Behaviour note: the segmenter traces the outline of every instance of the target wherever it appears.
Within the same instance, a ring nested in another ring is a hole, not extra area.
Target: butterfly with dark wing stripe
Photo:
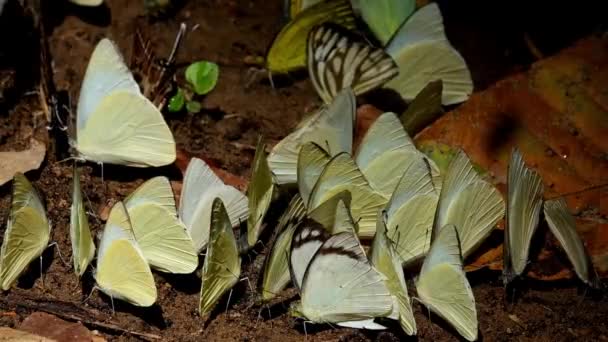
[[[307,64],[310,77],[317,92],[325,103],[330,103],[340,90],[347,87],[351,87],[357,96],[379,87],[399,73],[398,67],[391,57],[381,49],[369,45],[350,37],[345,29],[335,24],[327,23],[314,27],[309,34],[307,48]]]
[[[329,238],[330,234],[326,231],[322,225],[311,219],[304,219],[296,230],[292,239],[290,257],[290,270],[292,277],[292,281],[297,288],[301,290],[304,276],[309,263],[322,244]]]

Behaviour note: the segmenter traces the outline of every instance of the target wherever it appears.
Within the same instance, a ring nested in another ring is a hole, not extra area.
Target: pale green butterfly
[[[351,153],[352,149],[353,133],[356,110],[355,96],[351,89],[347,88],[341,91],[331,104],[319,110],[301,122],[295,130],[274,146],[268,157],[269,165],[274,175],[275,183],[280,184],[297,183],[297,166],[300,149],[306,142],[314,142],[332,157],[342,152]]]
[[[150,266],[164,272],[185,274],[194,272],[198,265],[198,255],[191,238],[185,226],[177,216],[174,195],[168,179],[162,176],[158,176],[146,181],[125,199],[124,203],[130,218],[136,240]]]
[[[465,338],[470,341],[476,340],[478,336],[478,323],[474,297],[469,283],[464,272],[458,234],[456,228],[452,225],[447,225],[440,230],[432,245],[430,250],[424,261],[418,278],[416,282],[416,287],[419,300],[432,311],[444,319],[450,324]]]
[[[508,168],[508,179],[507,184],[508,192],[505,230],[504,230],[503,259],[503,281],[505,285],[509,283],[516,277],[522,274],[527,265],[531,240],[539,221],[539,216],[543,201],[543,186],[541,177],[537,172],[527,167],[519,150],[513,149]]]
[[[411,101],[430,81],[443,80],[442,104],[449,105],[465,101],[473,91],[473,84],[470,73],[465,61],[458,51],[451,46],[445,34],[442,16],[437,3],[430,3],[413,13],[400,28],[387,45],[385,50],[395,61],[399,68],[399,75],[388,82],[385,86],[398,92],[407,101]]]
[[[393,307],[393,313],[388,317],[399,320],[401,326],[405,333],[409,335],[416,335],[416,326],[406,284],[400,257],[395,251],[392,243],[388,238],[386,234],[386,216],[381,212],[379,212],[376,232],[371,249],[370,258],[371,263],[386,277],[386,285],[394,300]]]
[[[36,190],[23,174],[15,173],[13,180],[13,188],[10,212],[0,251],[0,283],[2,290],[8,290],[25,270],[30,263],[41,255],[48,245],[51,227],[45,212],[45,208]]]
[[[70,221],[70,235],[72,244],[74,269],[76,275],[80,277],[84,273],[95,254],[95,247],[89,226],[89,224],[82,197],[82,192],[80,182],[80,173],[77,167],[74,165],[73,174],[73,188]]]
[[[389,41],[405,21],[416,9],[416,0],[351,0],[354,11],[360,15],[371,31],[383,46]]]
[[[460,241],[462,254],[464,258],[471,254],[484,240],[491,232],[499,220],[505,215],[505,203],[497,189],[490,183],[482,178],[473,167],[467,155],[462,150],[458,150],[457,154],[451,161],[444,177],[435,218],[433,234],[437,234],[445,225],[452,224],[456,226]]]
[[[136,240],[126,208],[122,202],[117,202],[112,208],[105,226],[98,251],[97,260],[97,268],[94,276],[100,290],[112,298],[123,300],[137,306],[147,307],[155,304],[157,293],[152,273],[144,255]]]
[[[210,239],[202,270],[202,281],[200,293],[199,310],[201,317],[206,318],[211,312],[222,295],[231,289],[238,282],[241,270],[241,260],[239,256],[237,243],[228,214],[221,199],[216,197],[213,201],[211,218]]]

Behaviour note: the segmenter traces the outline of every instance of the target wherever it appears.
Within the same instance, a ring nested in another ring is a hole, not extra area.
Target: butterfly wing
[[[310,321],[322,323],[333,323],[365,320],[388,315],[392,311],[393,299],[385,284],[385,278],[368,262],[364,252],[356,236],[351,233],[343,232],[329,238],[318,250],[309,264],[303,281],[301,305],[301,311]]]
[[[206,317],[212,311],[220,297],[232,288],[239,280],[241,269],[241,260],[239,256],[237,243],[233,232],[231,223],[227,212],[221,200],[217,197],[213,202],[213,208],[211,222],[210,240],[202,271],[202,281],[200,293],[199,312],[202,317]]]
[[[3,291],[9,289],[32,261],[39,257],[47,247],[50,235],[50,226],[42,203],[35,189],[23,174],[17,172],[13,179],[13,195],[9,217],[0,250],[0,285]]]
[[[292,281],[296,287],[301,290],[306,269],[316,252],[329,237],[329,233],[318,223],[309,219],[305,219],[295,231],[291,244],[290,259],[290,272],[292,277]]]
[[[511,282],[513,278],[522,274],[527,264],[531,240],[538,224],[543,198],[543,186],[541,177],[537,172],[527,167],[519,150],[515,149],[512,153],[508,169],[508,203],[506,216],[505,239],[503,246],[503,258],[504,262],[503,275],[505,284]]]
[[[330,157],[325,150],[318,145],[312,142],[304,143],[299,152],[297,164],[297,180],[299,193],[305,203],[308,203],[310,194],[318,178],[329,161]]]
[[[176,157],[175,141],[171,132],[158,109],[147,99],[140,94],[125,90],[115,90],[102,98],[86,122],[85,126],[79,130],[76,148],[83,158],[91,161],[140,167],[167,165],[173,163]]]
[[[385,87],[397,91],[407,101],[411,101],[429,82],[441,79],[443,83],[442,103],[446,105],[458,103],[466,100],[472,92],[473,86],[470,72],[463,58],[450,44],[445,35],[442,16],[437,4],[431,3],[416,11],[401,27],[386,47],[386,51],[395,61],[399,68],[399,75],[387,83]]]
[[[71,2],[77,5],[82,6],[93,7],[100,6],[103,2],[103,0],[68,0]]]
[[[164,208],[165,209],[175,216],[177,215],[175,199],[170,183],[167,177],[161,176],[157,176],[146,181],[142,184],[125,199],[124,201],[127,208],[136,206],[141,204],[148,203],[154,204]]]
[[[549,200],[544,203],[544,214],[550,229],[565,250],[568,257],[574,267],[576,273],[581,280],[592,287],[600,287],[601,284],[595,273],[589,256],[581,239],[576,231],[576,224],[574,216],[568,210],[565,200],[561,199]]]
[[[497,223],[504,216],[505,205],[501,195],[493,185],[482,179],[474,169],[468,156],[460,149],[451,162],[444,178],[437,209],[435,220],[435,231],[439,231],[444,226],[451,224],[457,227],[461,246],[462,254],[465,258],[477,248],[490,233]]]
[[[398,74],[397,66],[390,56],[380,49],[352,39],[335,26],[325,24],[313,28],[309,33],[307,45],[307,63],[310,78],[318,94],[325,103],[330,103],[343,88],[351,88],[356,95],[361,95],[380,86]]]
[[[180,199],[180,216],[187,228],[194,243],[196,249],[200,252],[205,248],[209,240],[209,230],[211,219],[213,200],[218,196],[224,204],[229,216],[233,227],[238,225],[246,220],[249,214],[247,197],[235,188],[224,184],[208,165],[198,158],[192,158],[184,176],[183,193]]]
[[[247,191],[249,207],[249,214],[247,222],[248,231],[247,236],[248,246],[253,247],[257,241],[262,231],[263,219],[271,203],[274,187],[272,179],[272,175],[268,165],[265,150],[265,146],[260,139],[258,142],[253,162],[251,182]]]
[[[311,195],[308,206],[309,211],[313,210],[323,203],[339,193],[346,190],[350,192],[352,197],[350,207],[353,218],[358,224],[359,228],[359,235],[363,238],[370,238],[374,235],[376,223],[376,213],[387,203],[387,199],[374,191],[369,184],[351,157],[346,153],[341,153],[331,159],[316,183]]]
[[[306,47],[307,37],[312,28],[317,25],[326,22],[333,22],[351,28],[355,26],[355,17],[348,0],[333,0],[331,1],[323,1],[308,8],[302,11],[283,27],[274,40],[268,51],[266,58],[266,67],[270,72],[277,73],[286,73],[306,66]]]
[[[70,236],[72,245],[74,269],[76,275],[80,277],[85,272],[95,253],[95,245],[92,238],[87,216],[83,202],[80,181],[80,173],[75,165],[73,171],[73,185],[72,202],[70,220]]]
[[[97,44],[91,56],[86,70],[84,79],[80,90],[77,111],[77,136],[81,135],[80,131],[85,127],[87,122],[96,110],[103,99],[111,93],[118,90],[128,91],[134,94],[140,94],[140,88],[125,63],[123,58],[115,44],[110,39],[102,39]],[[105,134],[109,132],[102,132]]]
[[[101,291],[114,298],[124,300],[134,305],[146,307],[151,306],[156,301],[157,293],[153,276],[144,256],[135,239],[128,215],[123,203],[118,201],[113,207],[110,212],[99,247],[97,261],[97,269],[95,273],[95,279]]]
[[[353,0],[352,2],[355,10],[362,18],[376,38],[384,45],[386,44],[399,28],[416,9],[416,0]]]
[[[395,251],[402,261],[406,265],[422,257],[430,247],[433,223],[438,200],[438,196],[432,181],[431,171],[427,163],[420,156],[418,152],[409,152],[409,164],[403,174],[386,208],[387,212],[387,235],[395,245]]]
[[[333,231],[336,220],[336,215],[338,212],[337,207],[340,201],[349,209],[352,197],[349,191],[345,190],[335,195],[329,199],[325,201],[315,208],[308,213],[308,217],[314,220],[319,223],[329,232],[336,233]]]
[[[386,285],[389,291],[394,298],[395,302],[393,309],[398,315],[400,324],[405,333],[409,335],[416,335],[416,326],[404,276],[401,264],[401,260],[394,250],[393,245],[388,238],[386,234],[386,217],[379,213],[378,224],[372,246],[370,260],[376,269],[386,277]]]
[[[353,125],[356,113],[356,107],[355,96],[351,89],[343,89],[330,105],[318,111],[305,121],[294,131],[274,146],[268,158],[269,165],[275,177],[275,182],[279,184],[293,183],[297,182],[297,169],[298,157],[301,147],[308,142],[313,142],[323,149],[331,156],[344,152],[350,153],[352,149],[353,133]]]
[[[262,301],[269,301],[285,288],[291,279],[289,267],[289,253],[294,233],[300,222],[306,214],[306,209],[300,196],[296,194],[290,202],[287,209],[280,218],[278,225],[276,229],[278,233],[272,246],[271,251],[267,257],[265,263],[262,284]]]
[[[470,341],[476,340],[478,335],[478,323],[474,297],[472,291],[462,267],[462,262],[457,231],[453,225],[447,225],[440,230],[423,264],[416,286],[418,297],[427,307],[451,324],[463,337]]]
[[[376,119],[366,133],[355,155],[355,161],[370,184],[372,188],[387,198],[391,196],[399,180],[407,167],[413,160],[421,158],[412,158],[412,153],[418,152],[413,143],[405,131],[399,119],[394,113],[386,112]]]

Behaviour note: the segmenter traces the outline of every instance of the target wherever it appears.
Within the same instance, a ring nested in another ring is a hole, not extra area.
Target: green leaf
[[[201,111],[201,105],[199,102],[195,101],[188,101],[186,104],[186,108],[188,112],[193,113],[197,113]]]
[[[204,95],[213,90],[216,85],[219,75],[219,68],[217,64],[205,61],[200,61],[193,63],[186,69],[185,76],[187,81],[191,84],[198,95]]]
[[[177,112],[181,111],[184,106],[185,102],[185,98],[184,91],[180,88],[178,88],[177,93],[172,97],[170,99],[168,104],[168,108],[169,112]]]

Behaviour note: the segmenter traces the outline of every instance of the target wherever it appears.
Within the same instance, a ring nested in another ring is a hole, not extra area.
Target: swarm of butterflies
[[[158,297],[151,269],[162,272],[188,274],[199,269],[199,255],[203,253],[199,313],[208,318],[217,303],[241,278],[241,255],[254,248],[268,225],[264,219],[279,189],[293,184],[297,190],[271,235],[272,246],[265,261],[259,295],[265,304],[280,298],[291,281],[301,299],[291,304],[290,313],[309,322],[367,329],[385,329],[384,320],[397,320],[407,335],[417,334],[404,268],[420,271],[414,281],[418,300],[454,327],[467,340],[477,340],[479,331],[474,297],[463,268],[463,260],[479,247],[506,213],[503,278],[506,284],[523,275],[528,263],[531,240],[539,221],[541,207],[550,228],[564,248],[581,280],[594,287],[600,284],[563,199],[543,201],[542,179],[535,171],[527,167],[521,154],[514,148],[509,166],[507,204],[494,186],[477,172],[464,151],[458,151],[443,173],[432,158],[417,150],[398,115],[388,111],[375,120],[359,143],[354,143],[353,134],[356,123],[356,97],[378,87],[390,87],[410,102],[426,84],[440,78],[445,85],[440,99],[444,105],[464,101],[473,89],[466,63],[446,39],[439,9],[434,3],[415,10],[415,1],[352,1],[327,1],[291,1],[292,19],[278,35],[267,56],[267,68],[272,72],[287,72],[305,65],[324,105],[305,119],[267,155],[261,138],[257,143],[247,195],[224,183],[202,159],[192,158],[186,170],[178,207],[168,178],[161,176],[150,179],[112,207],[96,250],[85,209],[78,167],[74,167],[70,230],[74,271],[80,278],[97,255],[94,276],[97,288],[111,297],[144,307],[153,305]],[[83,81],[76,116],[76,134],[71,143],[78,160],[138,167],[152,167],[172,164],[176,158],[175,141],[158,107],[141,90],[114,43],[103,38],[94,49]],[[0,287],[7,291],[32,261],[40,256],[49,243],[51,226],[40,196],[23,174],[14,176],[11,209],[0,253]],[[354,24],[354,7],[385,48],[374,47],[351,36],[347,30]],[[304,30],[306,37],[302,46],[298,43]],[[110,129],[106,122],[122,122]],[[237,229],[246,221],[246,232]]]

